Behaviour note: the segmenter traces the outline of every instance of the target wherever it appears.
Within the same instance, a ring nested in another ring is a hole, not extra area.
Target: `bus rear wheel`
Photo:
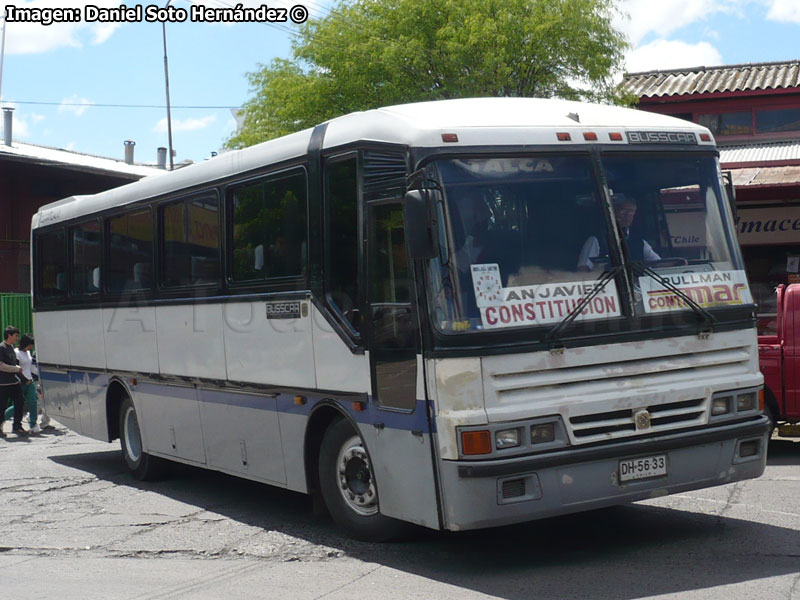
[[[355,538],[368,541],[387,541],[398,537],[407,529],[404,523],[381,514],[379,509],[378,492],[371,462],[362,439],[349,422],[344,419],[338,419],[329,426],[323,437],[318,465],[319,471],[320,490],[326,506],[335,522]]]
[[[154,457],[143,451],[143,446],[136,411],[132,400],[126,397],[121,406],[119,426],[121,449],[123,458],[131,474],[137,479],[143,481],[155,479],[161,472],[161,462],[158,458]]]

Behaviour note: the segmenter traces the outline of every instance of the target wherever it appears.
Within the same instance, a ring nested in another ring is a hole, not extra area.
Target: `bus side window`
[[[67,253],[65,231],[62,229],[37,234],[36,275],[34,292],[37,296],[38,301],[44,304],[52,303],[58,299],[66,297],[68,285],[67,268]]]
[[[74,296],[81,296],[97,294],[100,289],[93,287],[94,275],[94,270],[100,267],[102,251],[100,221],[93,219],[70,229],[70,241],[72,261],[72,275],[70,285],[70,294]]]
[[[159,211],[160,229],[160,240],[162,251],[162,285],[169,287],[218,284],[220,279],[219,236],[220,216],[217,195],[207,195],[171,202],[160,207]]]
[[[307,241],[307,177],[304,170],[294,169],[289,171],[250,181],[229,188],[230,232],[232,239],[231,251],[232,271],[232,280],[237,283],[251,282],[258,283],[281,278],[293,278],[298,282],[305,276],[306,266],[302,261],[304,245]]]
[[[107,220],[108,252],[108,291],[115,293],[127,293],[135,291],[148,290],[152,289],[152,265],[154,244],[152,214],[150,207],[113,217]]]
[[[326,220],[327,224],[325,240],[326,269],[326,295],[328,303],[352,329],[357,335],[360,330],[359,296],[360,282],[358,257],[359,241],[359,229],[358,206],[359,201],[357,159],[354,155],[342,160],[335,160],[328,163],[325,170],[326,208]]]

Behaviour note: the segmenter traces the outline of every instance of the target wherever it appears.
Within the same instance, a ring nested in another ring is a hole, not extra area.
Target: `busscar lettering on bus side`
[[[267,319],[292,319],[301,317],[301,302],[268,302],[266,305],[266,315]]]

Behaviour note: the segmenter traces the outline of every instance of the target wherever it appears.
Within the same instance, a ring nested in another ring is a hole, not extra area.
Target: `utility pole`
[[[0,107],[2,104],[2,83],[4,62],[5,44],[6,24],[5,13],[4,9],[3,12],[0,16],[0,21],[2,21],[2,33],[0,33]]]
[[[167,51],[166,30],[165,21],[162,21],[162,29],[164,53],[164,64],[165,82],[166,98],[167,118],[168,140],[168,145],[169,167],[170,171],[174,170],[172,135],[171,114],[170,100],[169,81],[168,62]],[[168,0],[165,5],[165,9],[168,8],[172,0]]]

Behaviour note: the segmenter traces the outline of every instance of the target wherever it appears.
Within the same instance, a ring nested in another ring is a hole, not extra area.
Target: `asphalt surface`
[[[56,432],[25,439],[10,435],[0,442],[0,499],[4,524],[0,528],[0,598],[114,599],[351,599],[420,598],[593,599],[671,598],[692,599],[800,599],[800,441],[772,440],[767,471],[761,479],[636,504],[503,528],[456,534],[419,530],[404,542],[378,545],[348,540],[326,517],[315,516],[308,497],[215,473],[177,466],[160,482],[139,483],[125,472],[117,445],[93,441],[60,428]]]

